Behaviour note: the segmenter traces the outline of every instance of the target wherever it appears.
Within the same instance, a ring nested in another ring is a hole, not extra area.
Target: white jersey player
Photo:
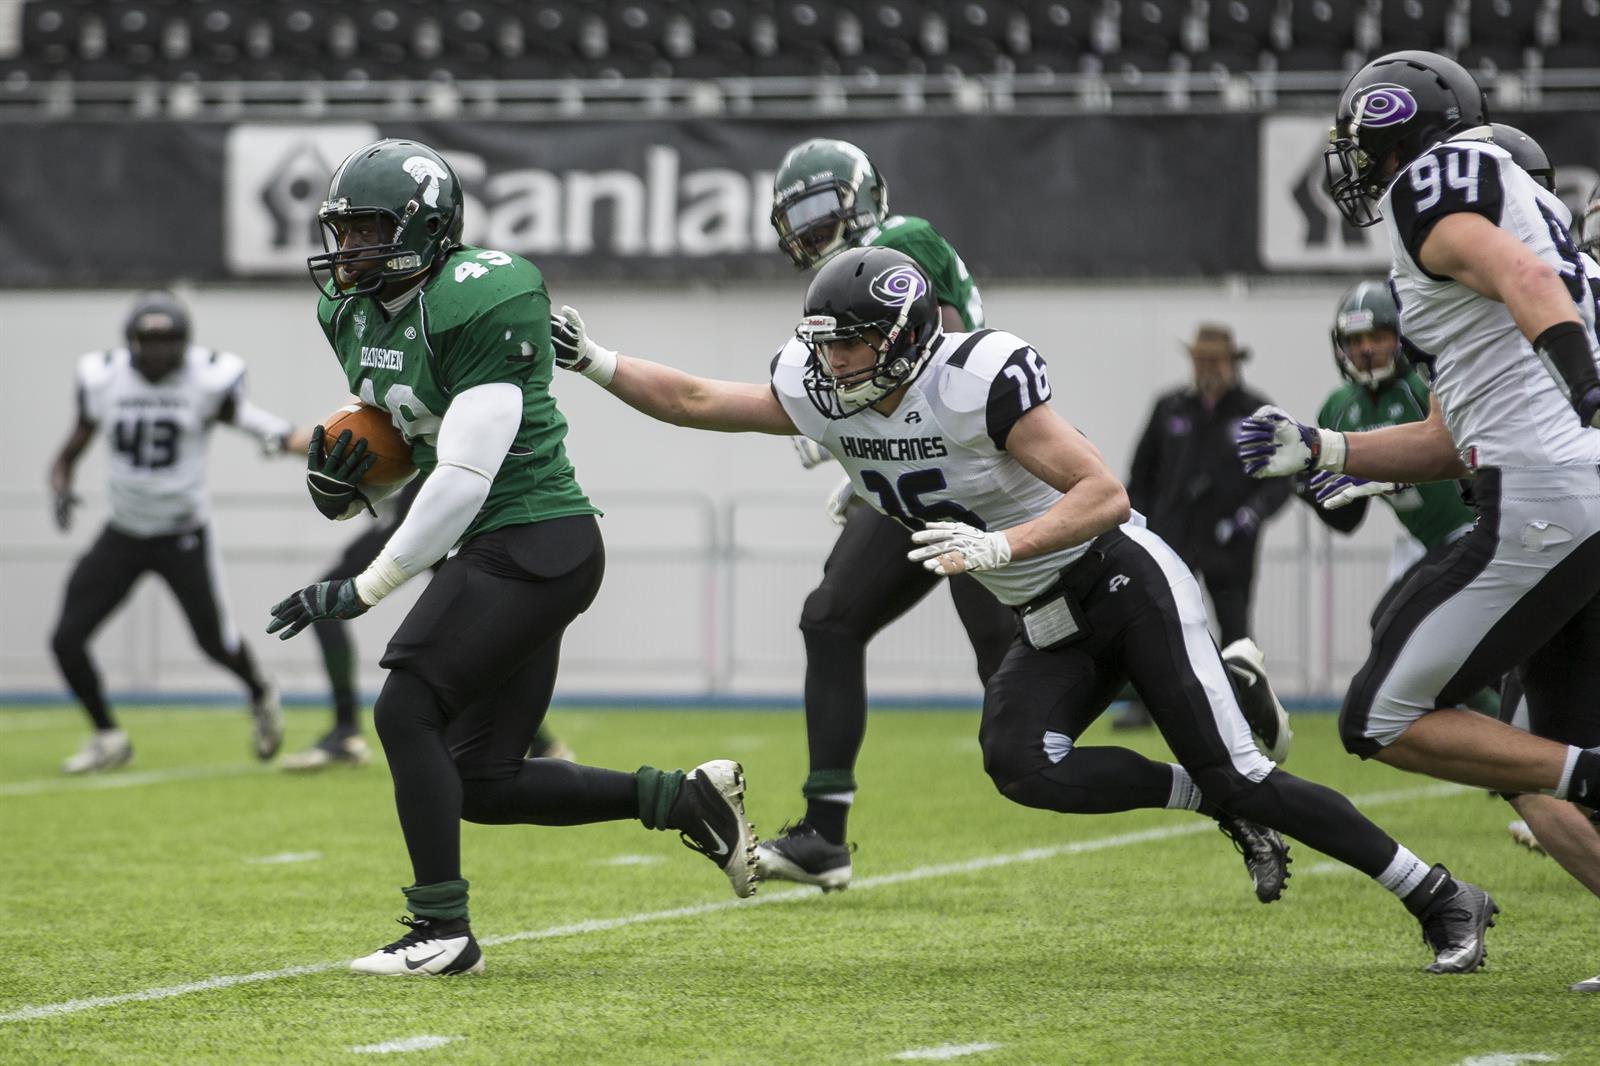
[[[1028,343],[1002,330],[943,335],[929,282],[911,258],[889,248],[843,251],[820,269],[807,292],[805,318],[774,362],[771,386],[708,381],[645,360],[622,357],[593,343],[570,307],[551,323],[557,362],[599,382],[630,405],[661,420],[708,429],[806,435],[828,449],[848,471],[859,496],[916,531],[910,559],[943,576],[970,572],[1019,614],[1020,633],[986,688],[980,739],[986,770],[1001,793],[1017,804],[1067,813],[1105,813],[1140,808],[1192,809],[1213,818],[1243,851],[1258,899],[1270,903],[1286,886],[1288,855],[1280,830],[1368,874],[1406,902],[1433,951],[1432,972],[1469,972],[1482,964],[1484,932],[1497,908],[1483,891],[1417,859],[1333,791],[1288,774],[1259,752],[1210,632],[1196,579],[1169,546],[1133,519],[1125,490],[1090,442],[1053,410],[1044,358]],[[1079,740],[1128,680],[1138,689],[1179,762],[1162,764],[1124,748],[1080,745]],[[1248,690],[1276,709],[1262,665],[1255,661]]]
[[[125,733],[117,727],[87,649],[88,640],[147,570],[157,572],[174,592],[204,653],[238,677],[250,691],[254,752],[263,760],[273,757],[281,741],[281,718],[272,684],[260,674],[231,619],[223,599],[219,552],[210,526],[205,478],[208,437],[215,423],[229,424],[256,438],[267,453],[282,453],[294,443],[290,423],[249,403],[244,388],[245,366],[237,356],[190,343],[187,311],[170,293],[158,292],[139,296],[127,322],[127,345],[83,356],[77,369],[77,422],[49,472],[57,524],[66,531],[77,499],[71,490],[75,463],[102,427],[109,443],[109,523],[73,569],[52,643],[58,666],[96,728],[88,743],[63,766],[68,774],[105,770],[128,762],[132,750]]]
[[[1478,521],[1445,556],[1407,582],[1375,627],[1371,652],[1344,700],[1340,732],[1349,751],[1399,767],[1505,792],[1542,841],[1586,885],[1600,894],[1600,835],[1568,798],[1593,807],[1600,799],[1600,523],[1600,382],[1595,359],[1594,299],[1564,205],[1494,143],[1481,90],[1458,63],[1424,51],[1381,56],[1358,71],[1344,91],[1327,155],[1333,195],[1349,223],[1368,226],[1382,220],[1393,255],[1391,278],[1408,347],[1433,366],[1433,407],[1426,421],[1349,435],[1303,426],[1278,409],[1265,408],[1240,428],[1240,455],[1250,473],[1266,477],[1315,468],[1375,481],[1414,482],[1470,477]],[[1459,708],[1464,697],[1514,669],[1526,694],[1530,733]],[[1600,990],[1600,978],[1573,988]]]

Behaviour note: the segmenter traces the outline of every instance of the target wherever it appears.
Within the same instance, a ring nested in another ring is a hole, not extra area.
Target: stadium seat
[[[156,0],[129,0],[104,7],[102,16],[107,58],[139,66],[149,66],[163,57],[162,46],[168,22],[174,15],[173,5]]]
[[[1542,50],[1545,68],[1574,70],[1581,69],[1600,70],[1600,0],[1561,0],[1557,25],[1558,41]]]
[[[1086,72],[1086,53],[1074,50],[1035,46],[1025,53],[1016,57],[1016,72],[1020,75],[1074,75]]]
[[[841,11],[840,5],[832,0],[798,0],[798,2],[785,2],[776,4],[771,13],[779,55],[792,49],[835,51]]]
[[[892,47],[903,47],[919,53],[923,50],[922,28],[925,13],[921,5],[903,0],[870,0],[860,9],[861,32],[865,49]]]
[[[1108,16],[1121,48],[1104,56],[1104,69],[1109,73],[1132,77],[1172,70],[1192,39],[1194,8],[1193,0],[1125,0],[1108,8]]]
[[[333,54],[331,41],[335,22],[342,17],[340,12],[345,5],[329,0],[290,0],[290,2],[269,5],[269,23],[272,57],[291,64],[301,62],[314,63]]]
[[[416,44],[416,35],[425,7],[416,0],[375,0],[375,2],[347,6],[355,21],[356,54],[366,60],[397,67],[422,55]]]
[[[753,15],[750,5],[736,0],[710,0],[690,6],[691,28],[696,50],[718,53],[731,44],[742,53],[747,53],[751,43]]]
[[[437,30],[440,56],[459,77],[470,77],[472,63],[485,63],[501,50],[503,27],[511,17],[510,13],[499,6],[479,0],[463,0],[455,3],[431,5],[427,15]]]
[[[1366,0],[1287,0],[1289,9],[1287,24],[1287,44],[1278,50],[1275,61],[1281,71],[1338,71],[1350,68],[1358,46],[1357,35]]]
[[[946,0],[941,6],[951,52],[976,55],[986,52],[1017,51],[1026,44],[1026,20],[1021,8],[1008,0]]]
[[[605,5],[601,16],[605,22],[608,38],[613,48],[645,45],[658,50],[663,49],[669,19],[677,13],[675,6],[655,0],[615,0]]]
[[[1095,0],[1029,0],[1024,9],[1028,35],[1033,50],[1054,56],[1076,55],[1099,50],[1104,25],[1102,4]]]
[[[1378,21],[1379,47],[1384,52],[1406,49],[1440,50],[1453,51],[1456,42],[1451,39],[1451,17],[1456,5],[1455,0],[1389,0],[1382,4]]]
[[[21,12],[20,58],[58,64],[68,62],[80,54],[87,12],[83,5],[62,0],[28,0]]]
[[[259,14],[242,0],[213,0],[180,8],[187,23],[190,43],[189,54],[197,60],[225,63],[238,59],[251,51],[253,25],[259,20]]]
[[[1210,0],[1204,6],[1204,24],[1207,47],[1214,50],[1257,54],[1273,47],[1272,33],[1279,6],[1278,0]]]

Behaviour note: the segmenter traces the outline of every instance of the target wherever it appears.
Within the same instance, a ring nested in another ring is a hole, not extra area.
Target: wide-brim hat
[[[1192,355],[1206,354],[1227,356],[1237,361],[1249,359],[1249,349],[1236,344],[1231,328],[1225,325],[1214,323],[1202,323],[1197,326],[1193,341],[1184,342],[1185,349]]]

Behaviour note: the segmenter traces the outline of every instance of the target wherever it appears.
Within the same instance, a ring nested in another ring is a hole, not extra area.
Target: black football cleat
[[[819,886],[825,893],[847,888],[852,875],[852,846],[831,843],[811,826],[802,821],[784,827],[776,838],[758,843],[756,853],[757,866],[763,880],[781,880]]]
[[[1486,957],[1485,932],[1495,924],[1494,916],[1500,909],[1482,889],[1468,882],[1454,881],[1443,865],[1434,865],[1417,891],[1425,900],[1417,913],[1424,941],[1435,954],[1434,961],[1424,968],[1429,973],[1472,973],[1482,965]]]
[[[737,897],[744,898],[754,895],[759,877],[756,867],[756,834],[744,811],[745,778],[740,764],[731,760],[711,760],[696,767],[686,776],[668,817],[669,826],[678,830],[686,846],[707,856],[725,873]]]
[[[397,921],[409,927],[409,932],[398,940],[368,955],[351,961],[350,968],[355,973],[386,976],[445,976],[482,973],[485,968],[482,953],[465,920],[403,917]]]
[[[1278,832],[1238,817],[1224,814],[1217,817],[1219,829],[1231,839],[1243,858],[1258,900],[1263,903],[1270,903],[1280,898],[1291,875],[1288,869],[1291,860],[1287,843]]]

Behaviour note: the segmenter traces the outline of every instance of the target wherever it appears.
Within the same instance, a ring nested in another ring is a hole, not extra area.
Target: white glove
[[[1271,405],[1264,405],[1240,423],[1235,435],[1237,452],[1246,473],[1257,478],[1284,476],[1310,470],[1342,470],[1346,452],[1346,442],[1342,433],[1301,424],[1282,409]]]
[[[1326,510],[1338,509],[1365,497],[1390,495],[1412,488],[1408,484],[1385,481],[1369,481],[1344,475],[1336,475],[1323,470],[1312,475],[1308,483],[1318,504]]]
[[[848,476],[841,479],[828,496],[825,507],[830,520],[840,527],[847,525],[849,508],[856,499],[852,483]]]
[[[1003,531],[986,532],[964,523],[954,522],[929,522],[924,530],[913,533],[912,541],[925,546],[911,550],[907,556],[910,561],[922,563],[929,571],[945,576],[997,569],[1008,564],[1012,557],[1011,546]]]
[[[559,313],[552,313],[550,321],[551,338],[555,361],[559,367],[577,372],[604,387],[609,386],[616,370],[618,356],[615,351],[602,347],[588,337],[583,320],[576,309],[563,305]]]
[[[823,446],[807,437],[801,436],[796,436],[791,438],[794,447],[802,467],[807,470],[832,460],[832,456]]]

